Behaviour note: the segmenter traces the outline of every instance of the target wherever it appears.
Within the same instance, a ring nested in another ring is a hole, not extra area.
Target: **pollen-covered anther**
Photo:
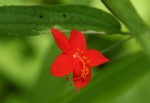
[[[83,70],[81,70],[82,74],[81,72],[81,76],[83,79],[87,79],[87,76],[89,73],[88,67],[84,67],[86,68],[83,68]]]
[[[92,60],[89,60],[85,61],[89,64],[91,61]]]
[[[85,74],[83,75],[82,73],[81,76],[83,79],[87,79]]]
[[[87,72],[89,72],[89,70],[87,66],[85,70]]]
[[[81,70],[82,74],[86,71],[84,70],[85,69]]]
[[[83,63],[83,67],[85,68],[86,67],[86,63],[84,61]]]
[[[78,49],[77,47],[77,51],[80,51],[79,47]]]
[[[85,60],[88,58],[85,56],[81,57]]]

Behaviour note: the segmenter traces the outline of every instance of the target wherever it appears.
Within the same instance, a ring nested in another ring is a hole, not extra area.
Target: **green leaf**
[[[121,20],[130,31],[135,37],[140,44],[143,49],[143,52],[148,55],[146,56],[150,58],[150,30],[146,23],[144,22],[138,14],[133,6],[129,0],[101,0],[112,13]]]
[[[120,25],[118,21],[112,16],[104,11],[89,7],[85,6],[73,5],[63,5],[59,6],[4,6],[0,7],[0,12],[1,16],[0,17],[0,34],[9,35],[31,35],[46,34],[50,34],[49,29],[53,27],[57,28],[58,29],[65,30],[62,32],[69,32],[71,28],[72,29],[74,28],[75,29],[84,31],[86,33],[90,33],[109,34],[120,33]]]

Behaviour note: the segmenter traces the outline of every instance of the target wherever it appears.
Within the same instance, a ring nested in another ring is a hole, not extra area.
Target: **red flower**
[[[75,90],[78,90],[88,84],[90,80],[91,76],[91,67],[100,65],[108,61],[108,59],[103,56],[99,51],[93,49],[91,50],[87,50],[86,46],[86,42],[84,37],[82,33],[80,31],[72,30],[69,39],[61,32],[60,31],[53,28],[52,27],[51,31],[56,42],[58,46],[62,51],[63,53],[60,54],[55,60],[52,65],[51,70],[50,72],[55,76],[60,77],[64,76],[72,72],[73,72],[73,79],[74,85],[75,85],[77,89]]]

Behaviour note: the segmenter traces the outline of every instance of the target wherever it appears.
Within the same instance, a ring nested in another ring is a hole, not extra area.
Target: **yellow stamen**
[[[77,51],[80,51],[79,47],[78,49],[77,47]]]
[[[87,61],[88,65],[90,62],[88,59]]]

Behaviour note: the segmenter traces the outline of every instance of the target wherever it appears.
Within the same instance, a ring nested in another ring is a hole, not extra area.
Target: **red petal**
[[[61,77],[66,75],[73,71],[75,64],[73,57],[70,56],[65,54],[60,54],[55,60],[52,65],[51,70],[50,72],[55,76]]]
[[[70,45],[69,42],[68,38],[61,32],[59,30],[52,28],[51,31],[56,42],[58,46],[64,53],[71,54],[73,53],[73,50],[72,50]]]
[[[99,51],[95,50],[87,50],[87,55],[90,60],[91,58],[90,62],[91,60],[90,65],[91,66],[97,66],[109,61],[107,58],[102,55]]]
[[[73,79],[74,85],[75,85],[77,89],[79,89],[85,86],[90,82],[91,74],[91,68],[87,69],[89,70],[89,74],[85,77],[87,77],[87,79],[83,79],[81,76],[82,71],[81,73],[81,71],[83,68],[81,63],[77,62],[76,65],[76,66],[73,72]]]
[[[76,50],[77,50],[77,48],[82,50],[86,50],[86,41],[84,35],[79,31],[72,30],[71,32],[69,41],[71,46]]]

